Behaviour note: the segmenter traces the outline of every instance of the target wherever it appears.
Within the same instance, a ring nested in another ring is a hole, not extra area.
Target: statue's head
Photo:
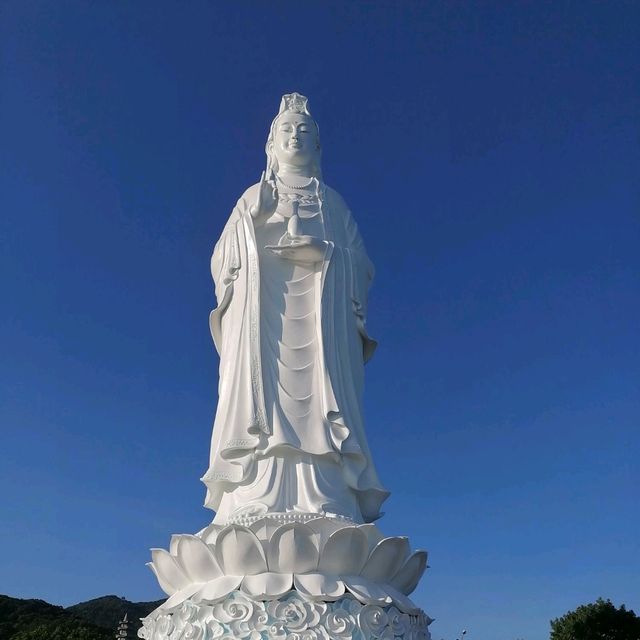
[[[297,93],[283,95],[278,115],[272,122],[266,148],[270,168],[277,174],[281,167],[287,165],[301,169],[307,168],[310,175],[321,178],[320,161],[321,151],[318,126],[308,110],[308,99]]]

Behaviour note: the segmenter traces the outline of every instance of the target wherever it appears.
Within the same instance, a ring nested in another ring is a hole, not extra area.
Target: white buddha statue
[[[378,479],[365,436],[362,407],[364,365],[377,345],[367,334],[365,326],[368,289],[374,272],[355,223],[341,196],[321,181],[319,128],[310,115],[306,98],[294,92],[283,97],[279,113],[272,123],[266,147],[268,163],[259,183],[249,188],[238,201],[214,250],[211,265],[218,305],[210,317],[211,332],[220,357],[219,398],[214,426],[209,469],[202,480],[207,486],[206,505],[216,511],[215,524],[250,523],[270,513],[284,520],[303,520],[320,515],[367,523],[380,517],[380,506],[388,495]]]

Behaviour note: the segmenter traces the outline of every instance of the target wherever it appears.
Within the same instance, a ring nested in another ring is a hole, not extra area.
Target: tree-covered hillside
[[[127,614],[135,632],[140,626],[139,619],[145,616],[162,603],[163,601],[134,603],[115,596],[106,596],[78,604],[65,609],[40,600],[30,599],[18,599],[0,594],[0,640],[112,640],[119,621]]]
[[[60,607],[52,605],[41,600],[23,600],[0,595],[0,640],[112,640],[114,634],[112,630],[108,630],[93,624]]]
[[[140,626],[140,618],[144,617],[160,605],[164,600],[134,603],[114,595],[108,595],[71,606],[66,610],[85,620],[110,630],[115,630],[119,621],[127,614],[129,621],[133,624],[136,631]]]

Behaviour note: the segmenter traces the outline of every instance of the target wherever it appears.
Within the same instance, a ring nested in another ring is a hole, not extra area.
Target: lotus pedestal
[[[147,640],[208,640],[246,638],[250,640],[312,640],[429,639],[428,625],[432,620],[409,599],[426,567],[427,554],[423,551],[411,552],[407,537],[384,537],[373,524],[358,525],[334,518],[314,518],[304,522],[286,522],[289,514],[275,515],[242,525],[211,526],[196,535],[177,535],[172,537],[169,551],[153,549],[151,567],[170,598],[146,618],[138,635]]]

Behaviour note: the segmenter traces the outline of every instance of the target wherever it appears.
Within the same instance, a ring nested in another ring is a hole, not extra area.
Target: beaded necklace
[[[285,187],[292,190],[306,189],[312,184],[315,179],[314,177],[309,178],[305,184],[297,185],[291,185],[286,182],[278,175],[276,175],[276,179]]]

